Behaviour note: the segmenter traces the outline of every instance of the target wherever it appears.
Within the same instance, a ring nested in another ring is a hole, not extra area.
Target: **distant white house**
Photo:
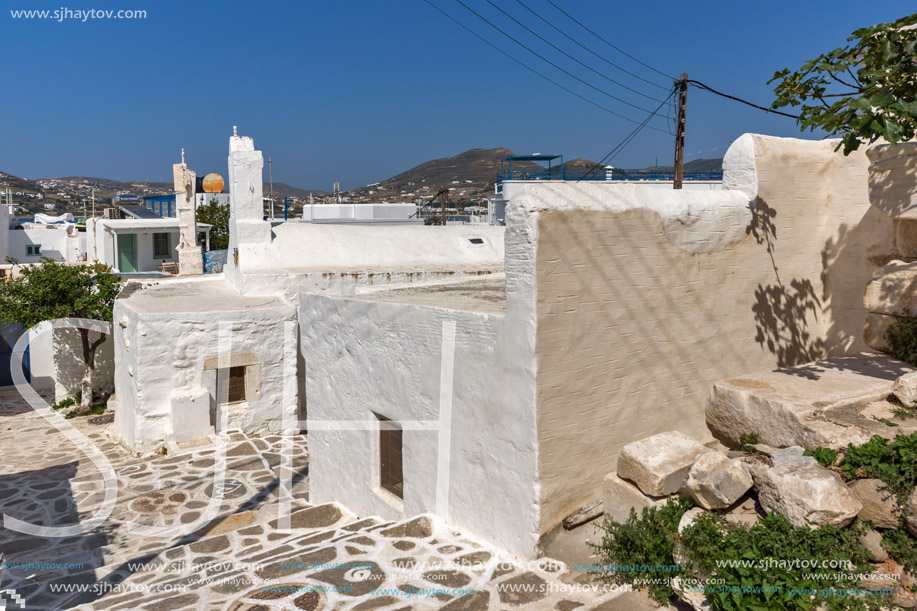
[[[37,263],[43,256],[59,262],[77,263],[84,260],[85,248],[85,234],[80,233],[72,221],[53,224],[48,222],[21,222],[14,220],[13,206],[4,205],[0,207],[0,258],[4,261],[9,258],[16,259],[20,264]],[[44,215],[36,215],[38,221],[49,219]]]
[[[177,261],[176,249],[179,239],[179,222],[177,218],[137,218],[115,219],[89,218],[86,225],[87,258],[91,261],[98,261],[112,267],[116,272],[125,273],[160,271],[163,263]],[[198,228],[204,235],[205,250],[209,250],[209,239],[210,225],[198,224]]]

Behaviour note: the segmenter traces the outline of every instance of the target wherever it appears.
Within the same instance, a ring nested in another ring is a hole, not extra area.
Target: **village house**
[[[429,512],[522,558],[537,555],[541,537],[584,503],[597,497],[624,444],[672,428],[711,441],[704,420],[705,400],[714,382],[730,375],[863,350],[863,286],[888,256],[895,223],[867,203],[865,153],[835,154],[834,143],[744,135],[734,143],[725,157],[723,190],[675,191],[622,183],[503,182],[507,227],[322,224],[264,221],[262,198],[262,156],[249,137],[230,137],[229,178],[231,204],[229,253],[223,276],[131,284],[116,302],[114,324],[118,439],[137,453],[194,443],[230,426],[254,433],[282,432],[290,421],[309,431],[311,502],[339,501],[358,513],[394,518]]]

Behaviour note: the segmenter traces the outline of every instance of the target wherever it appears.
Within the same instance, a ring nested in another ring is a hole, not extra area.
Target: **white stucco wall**
[[[245,295],[282,294],[294,300],[301,291],[326,291],[348,294],[367,286],[408,283],[502,271],[504,254],[503,228],[489,226],[471,227],[333,225],[290,222],[274,226],[270,242],[242,245],[236,265],[231,248],[223,273]]]
[[[705,193],[649,191],[638,186],[589,184],[533,184],[520,187],[510,205],[538,227],[536,262],[539,461],[542,486],[541,532],[545,532],[582,504],[599,496],[601,479],[613,469],[622,445],[665,430],[679,430],[700,439],[710,438],[703,419],[706,398],[714,381],[756,370],[804,363],[819,357],[863,349],[863,292],[873,270],[893,252],[892,223],[868,205],[866,190],[866,159],[862,151],[847,157],[833,151],[834,143],[746,135],[737,140],[726,157],[726,182],[734,190]]]
[[[6,250],[6,256],[16,258],[22,263],[38,262],[41,256],[46,256],[57,261],[74,263],[79,261],[81,253],[80,240],[75,234],[71,237],[66,227],[55,227],[46,229],[18,229],[9,230],[7,234],[8,243]],[[41,255],[37,256],[27,256],[26,251],[26,245],[37,244],[41,245]]]
[[[56,328],[49,334],[52,344],[52,358],[55,401],[60,401],[80,391],[83,378],[88,369],[83,358],[82,345],[78,329],[60,329]],[[109,396],[114,390],[114,342],[109,334],[96,350],[93,383],[94,392]],[[100,336],[96,331],[89,331],[90,344]]]
[[[96,260],[110,266],[116,271],[120,271],[116,247],[118,234],[137,234],[137,271],[160,271],[162,262],[177,261],[177,253],[175,249],[178,243],[179,230],[176,218],[158,222],[162,227],[143,229],[131,228],[137,221],[129,219],[88,219],[86,231],[87,256],[90,261]],[[169,258],[154,258],[153,233],[168,233],[170,237]]]
[[[477,357],[486,366],[477,382],[494,405],[471,424],[480,434],[516,440],[521,452],[513,463],[493,453],[476,456],[482,472],[502,471],[526,482],[513,488],[470,472],[486,495],[497,495],[520,519],[506,536],[482,526],[494,519],[490,507],[464,517],[468,529],[521,556],[535,554],[534,541],[583,504],[599,496],[602,477],[613,470],[622,445],[664,430],[680,430],[701,440],[710,440],[704,421],[705,399],[714,381],[757,369],[802,363],[820,356],[862,350],[863,292],[873,270],[895,254],[892,221],[869,206],[866,195],[866,158],[862,152],[845,157],[833,151],[834,143],[744,135],[736,141],[724,160],[726,190],[674,192],[632,183],[511,183],[503,186],[509,200],[505,238],[506,310],[472,332],[475,343],[495,352]],[[424,385],[427,359],[436,362],[437,321],[452,316],[468,329],[475,326],[450,310],[303,294],[300,311],[310,419],[365,419],[369,410],[383,405],[393,420],[417,417],[435,396]],[[389,515],[400,510],[381,498],[372,471],[373,434],[309,432],[315,489],[322,498],[337,497],[357,509]],[[527,462],[532,417],[536,424],[537,472],[529,471]],[[405,489],[405,506],[428,508],[429,496]],[[408,451],[429,458],[432,446],[417,445]],[[420,471],[410,475],[429,485],[429,476]],[[485,420],[494,410],[511,418]],[[359,475],[348,479],[340,464]]]
[[[310,498],[313,503],[339,501],[361,515],[379,515],[392,519],[432,512],[468,532],[492,542],[520,557],[532,557],[537,543],[537,476],[535,415],[529,400],[535,395],[530,358],[504,358],[510,353],[501,314],[352,299],[340,299],[305,293],[301,295],[300,320],[308,402],[310,463]],[[346,428],[348,421],[376,421],[377,413],[394,421],[441,421],[443,321],[455,322],[455,341],[450,423],[442,422],[449,432],[448,471],[448,511],[436,505],[440,443],[437,429],[403,432],[404,501],[381,489],[379,479],[379,439],[377,430],[323,430],[322,421]]]
[[[220,277],[172,281],[143,289],[115,302],[115,357],[118,363],[115,379],[118,410],[113,431],[116,437],[134,452],[141,453],[157,450],[173,430],[170,415],[170,393],[177,389],[206,389],[211,396],[212,422],[219,433],[222,413],[226,414],[229,428],[240,428],[248,432],[262,434],[281,432],[284,410],[298,419],[299,399],[297,379],[296,309],[278,299],[244,299]],[[219,331],[221,322],[231,327],[230,356],[241,358],[256,375],[246,378],[246,401],[217,408],[215,363],[219,353]]]
[[[360,219],[406,219],[417,212],[417,205],[408,203],[369,203],[355,204],[305,204],[301,216],[302,220]]]

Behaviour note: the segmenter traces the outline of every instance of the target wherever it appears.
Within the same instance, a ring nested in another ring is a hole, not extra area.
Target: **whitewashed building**
[[[726,153],[723,190],[670,191],[635,183],[504,182],[506,225],[426,227],[264,221],[262,203],[262,156],[249,137],[230,137],[229,176],[231,199],[229,258],[222,277],[132,285],[115,306],[116,436],[137,452],[153,451],[166,441],[190,443],[227,424],[253,432],[282,432],[293,422],[309,430],[310,502],[340,501],[359,514],[392,518],[429,512],[520,557],[535,557],[542,537],[583,504],[601,496],[601,483],[624,444],[672,428],[708,440],[704,417],[705,397],[715,381],[751,370],[861,350],[864,318],[862,291],[878,264],[887,260],[895,222],[868,205],[865,154],[839,155],[832,143],[744,135]]]

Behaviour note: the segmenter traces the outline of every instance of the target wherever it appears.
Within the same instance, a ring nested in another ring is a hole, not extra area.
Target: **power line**
[[[734,100],[760,110],[770,113],[779,115],[798,120],[801,117],[798,116],[758,105],[734,96],[717,91],[698,81],[694,80],[688,80],[687,82],[699,88],[728,99]]]
[[[509,34],[463,2],[462,0],[454,0],[459,4],[503,35],[563,73],[583,84],[619,102],[643,112],[651,112],[646,109],[626,101],[576,76],[532,49]]]
[[[577,183],[591,175],[597,168],[612,160],[618,154],[630,143],[643,128],[648,127],[648,122],[653,116],[675,93],[677,89],[673,88],[665,100],[663,100],[653,113],[649,114],[646,119],[607,154],[588,171],[576,181]]]
[[[555,45],[524,24],[493,2],[493,0],[485,0],[492,6],[502,13],[521,27],[573,61],[601,77],[621,87],[651,100],[658,102],[662,100],[643,93],[615,80],[600,72],[571,55]]]
[[[430,0],[424,0],[426,3],[460,27],[468,32],[495,50],[522,67],[570,94],[608,113],[632,123],[639,124],[639,122],[626,116],[622,115],[607,107],[587,98],[552,79],[539,71],[529,66],[494,44],[444,11]],[[651,129],[664,133],[666,131],[651,126],[647,126]]]
[[[574,43],[604,62],[625,73],[648,84],[668,92],[669,88],[648,80],[630,71],[600,55],[571,36],[525,4],[522,0],[516,0],[516,2],[523,6],[527,10],[556,31]]]
[[[671,76],[645,63],[621,49],[598,34],[576,19],[557,5],[551,0],[545,0],[556,9],[582,28],[612,48],[647,68],[651,69],[661,75],[673,80],[678,80]]]

